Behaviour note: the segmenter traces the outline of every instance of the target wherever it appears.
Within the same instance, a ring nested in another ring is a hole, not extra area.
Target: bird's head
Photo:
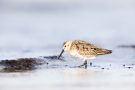
[[[64,51],[69,52],[72,44],[72,41],[67,41],[63,43],[62,51],[61,52],[59,56],[58,55],[58,59],[61,57],[64,52]]]

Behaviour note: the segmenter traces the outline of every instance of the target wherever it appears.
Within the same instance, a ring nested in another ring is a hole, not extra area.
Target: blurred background
[[[135,0],[0,0],[0,60],[5,59],[13,59],[27,57],[50,56],[57,55],[61,52],[62,43],[67,40],[80,39],[88,41],[95,44],[100,47],[109,49],[113,50],[113,53],[109,55],[99,57],[95,60],[92,61],[93,64],[98,66],[96,67],[90,67],[86,70],[77,68],[69,68],[65,66],[72,65],[76,66],[79,63],[74,63],[71,58],[64,55],[64,59],[66,58],[67,62],[57,62],[52,65],[52,69],[45,66],[44,67],[34,71],[25,72],[3,73],[0,72],[0,90],[42,90],[46,89],[51,90],[66,90],[70,89],[79,90],[83,89],[84,90],[130,90],[134,90],[135,86],[135,64],[135,45]],[[119,45],[130,45],[134,47],[124,48],[120,48]],[[122,65],[127,65],[127,68]],[[66,63],[64,67],[63,63]],[[80,59],[80,64],[82,63]],[[63,65],[63,66],[58,65]]]
[[[135,34],[134,36],[135,30],[135,1],[133,0],[77,0],[0,0],[0,55],[0,59],[20,57],[47,55],[58,54],[62,45],[63,41],[67,40],[78,39],[82,39],[88,41],[97,45],[98,46],[106,48],[113,49],[120,45],[127,45],[134,44],[135,38]]]

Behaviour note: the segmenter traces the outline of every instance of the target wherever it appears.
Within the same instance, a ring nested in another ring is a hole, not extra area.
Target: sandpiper
[[[87,60],[90,59],[95,59],[97,55],[103,55],[112,53],[112,50],[102,49],[104,48],[99,48],[92,44],[88,42],[81,40],[70,40],[72,41],[67,41],[63,43],[63,47],[62,51],[58,57],[58,59],[61,57],[64,51],[69,52],[70,55],[71,53],[71,55],[79,58],[84,60],[84,63],[78,67],[86,66],[84,67],[87,68]]]

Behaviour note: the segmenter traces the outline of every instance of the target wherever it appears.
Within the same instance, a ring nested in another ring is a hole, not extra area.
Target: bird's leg
[[[90,66],[92,66],[92,62],[90,62]]]
[[[87,60],[85,60],[83,64],[77,67],[83,67],[84,66],[86,70],[87,68]]]
[[[87,69],[87,60],[84,61],[85,69]]]

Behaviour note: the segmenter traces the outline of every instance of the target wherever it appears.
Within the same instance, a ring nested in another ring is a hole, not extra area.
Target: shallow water
[[[1,86],[0,88],[3,90],[18,90],[16,89],[25,90],[23,89],[30,90],[34,90],[38,89],[45,90],[43,89],[58,90],[66,89],[68,90],[72,88],[73,89],[84,89],[88,90],[89,89],[104,90],[110,89],[108,90],[119,89],[125,89],[123,90],[130,89],[134,89],[134,79],[135,75],[133,70],[106,70],[100,70],[86,69],[88,70],[82,69],[72,69],[66,68],[68,69],[64,69],[58,68],[60,69],[44,69],[32,72],[18,73],[1,73],[0,76],[1,76],[0,78],[2,82],[0,82]]]
[[[96,89],[111,90],[118,89],[129,90],[134,90],[135,78],[135,47],[131,47],[135,45],[135,34],[135,21],[134,0],[112,1],[91,1],[87,2],[79,1],[70,1],[64,2],[59,0],[57,3],[52,0],[52,2],[46,1],[48,0],[42,1],[32,2],[28,0],[20,2],[15,0],[10,0],[10,2],[7,0],[2,0],[0,4],[0,60],[8,59],[27,58],[33,58],[43,56],[47,57],[50,56],[55,56],[59,54],[61,50],[61,45],[65,40],[76,39],[81,39],[86,40],[97,45],[97,46],[113,50],[113,54],[102,56],[98,56],[95,60],[91,61],[93,64],[93,66],[88,66],[88,69],[86,70],[82,68],[74,68],[74,66],[80,65],[83,61],[73,58],[69,55],[67,53],[63,54],[64,61],[45,59],[45,61],[50,62],[49,66],[43,65],[35,70],[31,71],[23,72],[9,72],[11,73],[1,72],[0,75],[0,90],[16,90],[20,89],[24,90],[29,90],[38,89],[42,90],[47,89],[53,90],[66,89]]]

